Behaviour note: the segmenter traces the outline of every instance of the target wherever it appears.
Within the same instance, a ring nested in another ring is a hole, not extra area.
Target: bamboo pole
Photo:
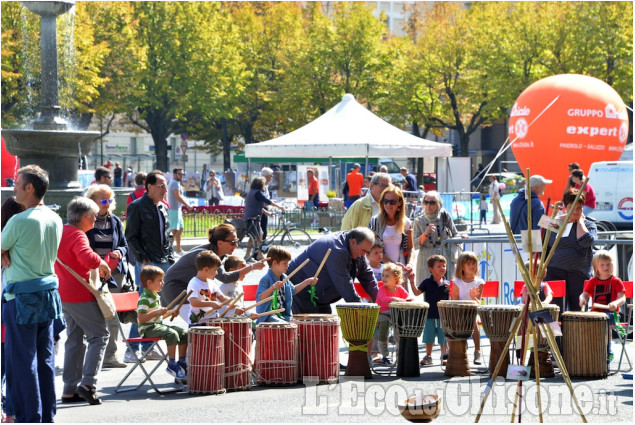
[[[532,332],[533,340],[534,364],[535,375],[536,379],[537,395],[539,414],[539,422],[543,424],[542,407],[541,397],[540,390],[540,373],[538,353],[537,335],[538,329],[535,325]],[[541,327],[546,325],[540,324]]]

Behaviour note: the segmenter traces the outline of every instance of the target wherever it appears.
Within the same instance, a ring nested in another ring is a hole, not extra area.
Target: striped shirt
[[[99,256],[103,258],[113,250],[113,229],[111,226],[111,222],[109,214],[102,216],[97,216],[94,227],[94,250]]]
[[[147,289],[145,289],[140,296],[137,307],[137,313],[146,313],[151,312],[160,308],[160,301],[158,293],[154,293]],[[141,336],[143,336],[146,329],[151,327],[155,324],[162,324],[162,315],[157,315],[148,321],[143,323],[138,323],[138,329]]]

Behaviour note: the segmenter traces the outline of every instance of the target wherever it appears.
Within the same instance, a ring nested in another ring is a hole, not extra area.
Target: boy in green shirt
[[[154,266],[144,266],[141,271],[140,277],[144,290],[139,299],[137,308],[139,333],[144,338],[161,338],[166,341],[169,361],[167,368],[168,373],[178,379],[184,379],[187,374],[186,357],[188,337],[187,332],[179,327],[162,324],[162,318],[176,315],[175,311],[161,306],[158,292],[162,290],[164,273],[161,268]],[[179,358],[177,363],[175,357],[177,343],[179,347]]]

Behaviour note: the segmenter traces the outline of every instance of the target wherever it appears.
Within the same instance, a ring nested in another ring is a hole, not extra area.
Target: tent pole
[[[334,187],[333,180],[334,182],[333,175],[332,160],[332,156],[329,156],[329,170],[328,174],[329,182],[329,187],[331,190],[335,188]]]
[[[371,145],[367,144],[367,150],[365,160],[365,173],[369,174],[368,168],[369,162],[369,150],[370,146]]]

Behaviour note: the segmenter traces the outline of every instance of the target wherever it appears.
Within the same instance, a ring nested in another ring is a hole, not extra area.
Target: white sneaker
[[[152,361],[155,361],[162,360],[164,356],[155,348],[153,348],[151,352],[150,352],[146,355],[145,359]]]
[[[482,363],[481,358],[482,360],[481,352],[479,351],[475,351],[474,356],[474,363],[475,365],[479,365]]]
[[[136,359],[134,355],[130,350],[126,350],[125,354],[124,355],[124,363],[136,363],[137,361],[137,357]],[[143,358],[142,363],[146,361]]]

